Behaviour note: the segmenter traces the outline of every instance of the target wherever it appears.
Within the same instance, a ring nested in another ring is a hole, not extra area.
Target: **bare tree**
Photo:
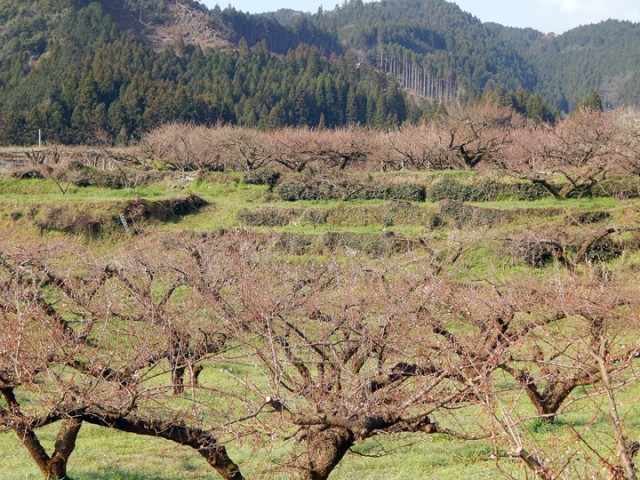
[[[404,126],[394,131],[388,133],[385,137],[390,146],[389,158],[385,161],[383,169],[391,168],[425,170],[441,170],[455,167],[450,158],[450,138],[445,138],[441,127],[434,122],[416,126]]]
[[[630,305],[637,308],[634,292],[624,283],[614,285],[597,277],[566,276],[561,274],[549,282],[538,282],[529,278],[524,285],[500,285],[482,290],[481,297],[500,321],[484,320],[485,330],[493,332],[494,343],[480,342],[474,352],[487,352],[496,368],[486,376],[470,378],[473,394],[484,408],[489,420],[487,429],[492,432],[498,468],[509,478],[513,478],[500,464],[505,459],[516,460],[540,478],[547,479],[592,475],[605,466],[611,473],[622,469],[627,476],[632,471],[631,462],[635,449],[632,442],[624,436],[615,412],[613,396],[617,388],[627,388],[635,382],[636,374],[630,374],[632,358],[637,355],[638,345],[630,346],[621,342],[620,334],[627,328],[623,319]],[[609,408],[594,408],[594,416],[606,412],[610,415],[618,455],[611,457],[605,453],[610,445],[586,434],[588,428],[572,423],[568,414],[601,395],[607,396]],[[557,444],[550,445],[540,444],[527,426],[535,419],[546,423],[555,421],[560,415],[571,434],[566,437],[560,437]],[[472,305],[462,298],[461,303],[472,318],[486,308]],[[509,388],[500,372],[506,373],[516,383]],[[522,404],[523,397],[528,399],[535,411],[530,413]],[[504,312],[509,312],[508,321],[504,321]],[[591,387],[587,391],[577,387]],[[482,321],[486,314],[475,320]],[[614,387],[611,378],[617,379]]]
[[[494,163],[500,161],[502,152],[510,145],[512,131],[523,126],[524,122],[523,118],[511,109],[498,106],[489,102],[474,107],[460,108],[450,108],[448,113],[444,120],[445,128],[443,133],[449,141],[443,142],[451,156],[451,163],[459,168],[468,169],[474,169],[482,163]]]
[[[44,150],[37,150],[27,151],[26,155],[32,168],[36,169],[43,178],[53,181],[60,192],[64,196],[72,183],[64,179],[61,174],[65,166],[62,154],[56,145],[50,149]]]
[[[275,161],[286,168],[301,173],[309,164],[343,170],[352,164],[363,163],[372,152],[372,134],[366,130],[355,126],[333,130],[325,129],[316,130],[305,128],[290,128],[269,132]]]
[[[247,409],[226,421],[229,428],[283,437],[304,446],[285,467],[299,471],[303,479],[326,479],[353,445],[370,437],[404,432],[443,433],[462,438],[476,438],[482,434],[470,427],[467,432],[443,425],[437,419],[438,415],[449,416],[440,407],[465,400],[467,387],[459,381],[458,365],[450,363],[441,356],[436,359],[415,340],[424,331],[424,325],[416,319],[418,304],[408,299],[422,296],[416,288],[418,278],[410,277],[389,281],[386,273],[355,266],[346,269],[333,265],[304,266],[285,265],[244,243],[234,252],[225,252],[225,258],[236,265],[233,287],[210,296],[213,311],[226,321],[232,337],[241,344],[248,362],[257,367],[256,377],[266,379],[267,385],[239,379],[243,387]],[[206,265],[218,265],[221,260],[214,244],[200,247]],[[388,272],[390,278],[397,272]]]
[[[2,255],[2,323],[4,339],[1,372],[1,390],[7,407],[0,410],[1,428],[15,430],[46,477],[65,478],[67,461],[73,449],[81,422],[88,422],[128,432],[165,438],[195,449],[224,478],[237,480],[243,477],[214,434],[211,411],[204,406],[197,391],[198,362],[216,354],[224,346],[225,336],[208,322],[197,298],[180,289],[184,283],[184,275],[177,269],[163,266],[160,257],[135,255],[132,250],[111,265],[93,262],[79,252],[69,253],[59,260],[46,256],[47,260],[29,251]],[[36,429],[63,420],[56,449],[49,458],[38,440]],[[192,381],[191,401],[186,408],[170,398],[184,393],[184,372],[189,370]],[[18,399],[24,396],[36,400],[37,410],[25,413]],[[11,248],[4,245],[3,252],[11,252]],[[73,267],[61,268],[68,261]],[[58,246],[58,255],[65,251]],[[157,248],[149,251],[161,254]]]
[[[140,143],[139,147],[149,160],[157,163],[166,169],[182,171],[191,171],[200,170],[207,171],[224,169],[225,163],[222,147],[217,142],[213,130],[206,127],[187,124],[180,124],[174,123],[159,127],[143,137]]]
[[[2,244],[0,262],[0,312],[2,347],[0,370],[0,429],[16,431],[45,476],[63,477],[82,422],[132,433],[160,437],[195,449],[224,479],[242,479],[239,467],[228,456],[225,444],[234,439],[249,439],[262,450],[276,438],[290,445],[291,456],[278,466],[303,479],[327,479],[354,446],[370,438],[407,432],[445,435],[462,440],[491,441],[497,468],[510,478],[510,463],[545,479],[592,475],[604,466],[620,478],[634,479],[636,445],[625,428],[625,413],[615,399],[637,379],[633,363],[639,349],[632,338],[639,308],[634,279],[601,277],[588,269],[558,269],[548,280],[525,274],[503,280],[455,281],[441,264],[410,260],[378,266],[352,259],[348,262],[285,262],[268,248],[270,239],[243,231],[203,235],[187,234],[129,240],[121,252],[97,260],[81,247],[45,251]],[[595,438],[569,415],[586,406],[594,418],[604,413],[610,424],[610,439]],[[197,377],[202,368],[239,363],[246,369],[223,384],[212,376]],[[37,438],[39,428],[59,422],[59,445],[48,455]],[[532,421],[560,430],[556,445],[542,444],[530,427]],[[456,249],[448,259],[454,265],[464,249]]]
[[[555,199],[565,199],[580,190],[588,190],[597,186],[611,172],[625,173],[627,164],[624,160],[623,150],[619,146],[619,137],[615,120],[616,112],[604,112],[582,109],[554,126],[544,125],[519,130],[516,135],[514,148],[509,155],[500,165],[518,177],[543,186]]]

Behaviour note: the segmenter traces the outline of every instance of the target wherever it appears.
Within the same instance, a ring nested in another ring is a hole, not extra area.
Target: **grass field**
[[[7,241],[19,242],[27,238],[46,244],[49,240],[64,238],[82,244],[96,252],[106,252],[123,245],[133,234],[124,229],[116,217],[138,200],[149,202],[148,210],[156,215],[132,217],[127,227],[141,235],[167,235],[185,231],[214,232],[224,229],[241,229],[274,238],[272,244],[285,261],[305,263],[331,257],[348,263],[355,258],[366,265],[379,266],[387,262],[413,264],[443,257],[459,243],[472,240],[474,247],[465,250],[448,274],[457,281],[468,282],[492,277],[507,281],[529,271],[541,277],[559,270],[557,262],[533,269],[514,254],[511,245],[528,235],[543,239],[550,236],[583,238],[608,225],[630,230],[616,239],[615,255],[603,262],[611,274],[632,280],[640,267],[640,236],[633,230],[640,219],[640,203],[637,199],[587,198],[558,201],[550,198],[528,201],[465,202],[466,210],[446,209],[446,202],[415,202],[375,199],[284,202],[264,186],[244,184],[241,174],[220,173],[198,178],[175,174],[138,188],[70,187],[63,196],[53,180],[0,179],[0,230]],[[330,479],[355,480],[437,479],[442,480],[504,478],[496,467],[493,444],[487,440],[470,441],[454,440],[445,435],[406,434],[371,438],[355,446],[332,474]],[[192,450],[163,440],[133,435],[84,424],[70,462],[69,473],[73,479],[100,480],[155,480],[216,478],[211,468]],[[603,456],[615,455],[612,431],[600,397],[590,401],[590,389],[577,389],[571,398],[587,398],[569,405],[556,425],[541,424],[524,398],[514,401],[523,416],[532,415],[522,427],[538,443],[570,444],[575,431],[565,427],[569,423],[595,444],[603,445]],[[249,440],[228,442],[229,455],[240,465],[246,478],[292,478],[290,472],[279,473],[276,467],[290,456],[287,444],[276,438],[269,448],[254,449]],[[10,480],[43,478],[13,432],[0,433],[0,478]],[[640,439],[640,414],[635,399],[640,397],[637,384],[623,388],[618,398],[629,438]],[[202,198],[208,205],[186,214],[162,210],[164,201],[191,196]],[[375,174],[375,179],[432,183],[437,173]],[[518,478],[529,478],[516,460],[502,460],[500,466]],[[56,425],[38,431],[48,451],[54,445]],[[474,182],[473,173],[448,171],[445,175],[461,182]],[[100,225],[89,234],[73,225],[87,221]],[[205,378],[218,378],[209,365],[203,374]],[[590,212],[600,212],[599,220],[584,220]],[[581,478],[578,469],[563,478]],[[512,380],[504,379],[505,386],[518,390]],[[633,342],[635,330],[628,333]]]

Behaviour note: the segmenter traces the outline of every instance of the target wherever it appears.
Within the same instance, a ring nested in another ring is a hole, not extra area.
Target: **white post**
[[[41,129],[39,129],[38,132],[38,146],[40,149],[41,145]]]

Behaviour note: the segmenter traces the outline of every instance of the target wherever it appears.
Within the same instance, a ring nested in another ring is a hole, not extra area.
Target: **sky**
[[[572,28],[609,19],[628,20],[640,23],[640,0],[454,0],[462,10],[469,12],[484,22],[496,22],[504,25],[524,28],[530,27],[545,33],[562,33]],[[257,13],[287,8],[315,13],[321,5],[326,10],[332,10],[337,4],[342,4],[341,0],[200,0],[211,9],[217,2],[222,9],[229,5],[241,11]]]

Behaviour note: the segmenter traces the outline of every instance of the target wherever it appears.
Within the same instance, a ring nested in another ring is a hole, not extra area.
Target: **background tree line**
[[[61,2],[1,0],[0,11],[0,144],[32,144],[40,127],[50,142],[73,143],[126,142],[161,124],[176,121],[210,124],[218,122],[267,128],[297,125],[330,127],[355,124],[386,128],[433,114],[439,103],[454,102],[463,104],[491,94],[530,117],[549,121],[557,110],[572,111],[582,98],[598,88],[605,106],[636,102],[631,74],[625,70],[632,48],[619,48],[617,31],[621,31],[626,42],[633,45],[635,25],[613,21],[575,31],[550,39],[537,32],[486,25],[445,1],[346,2],[335,10],[307,15],[287,10],[265,15],[249,15],[231,8],[208,10],[198,2],[136,1],[98,2],[65,0]],[[165,47],[153,50],[150,38],[163,28],[179,28],[181,13],[188,11],[202,15],[202,26],[227,46],[213,49],[185,43],[181,34],[165,41]],[[597,68],[582,72],[586,54]],[[559,64],[560,55],[570,61]]]
[[[281,57],[273,56],[263,42],[251,48],[242,41],[237,52],[219,52],[190,45],[167,49],[156,53],[131,34],[118,32],[96,3],[68,15],[61,28],[64,33],[65,43],[57,43],[26,80],[2,98],[1,142],[7,144],[31,144],[41,127],[48,141],[59,143],[94,143],[98,141],[126,141],[162,124],[178,120],[203,124],[228,123],[265,128],[281,127],[292,124],[333,127],[350,123],[383,126],[396,125],[408,119],[410,107],[405,96],[395,83],[381,76],[369,67],[358,68],[353,56],[326,58],[315,48],[302,46]]]

